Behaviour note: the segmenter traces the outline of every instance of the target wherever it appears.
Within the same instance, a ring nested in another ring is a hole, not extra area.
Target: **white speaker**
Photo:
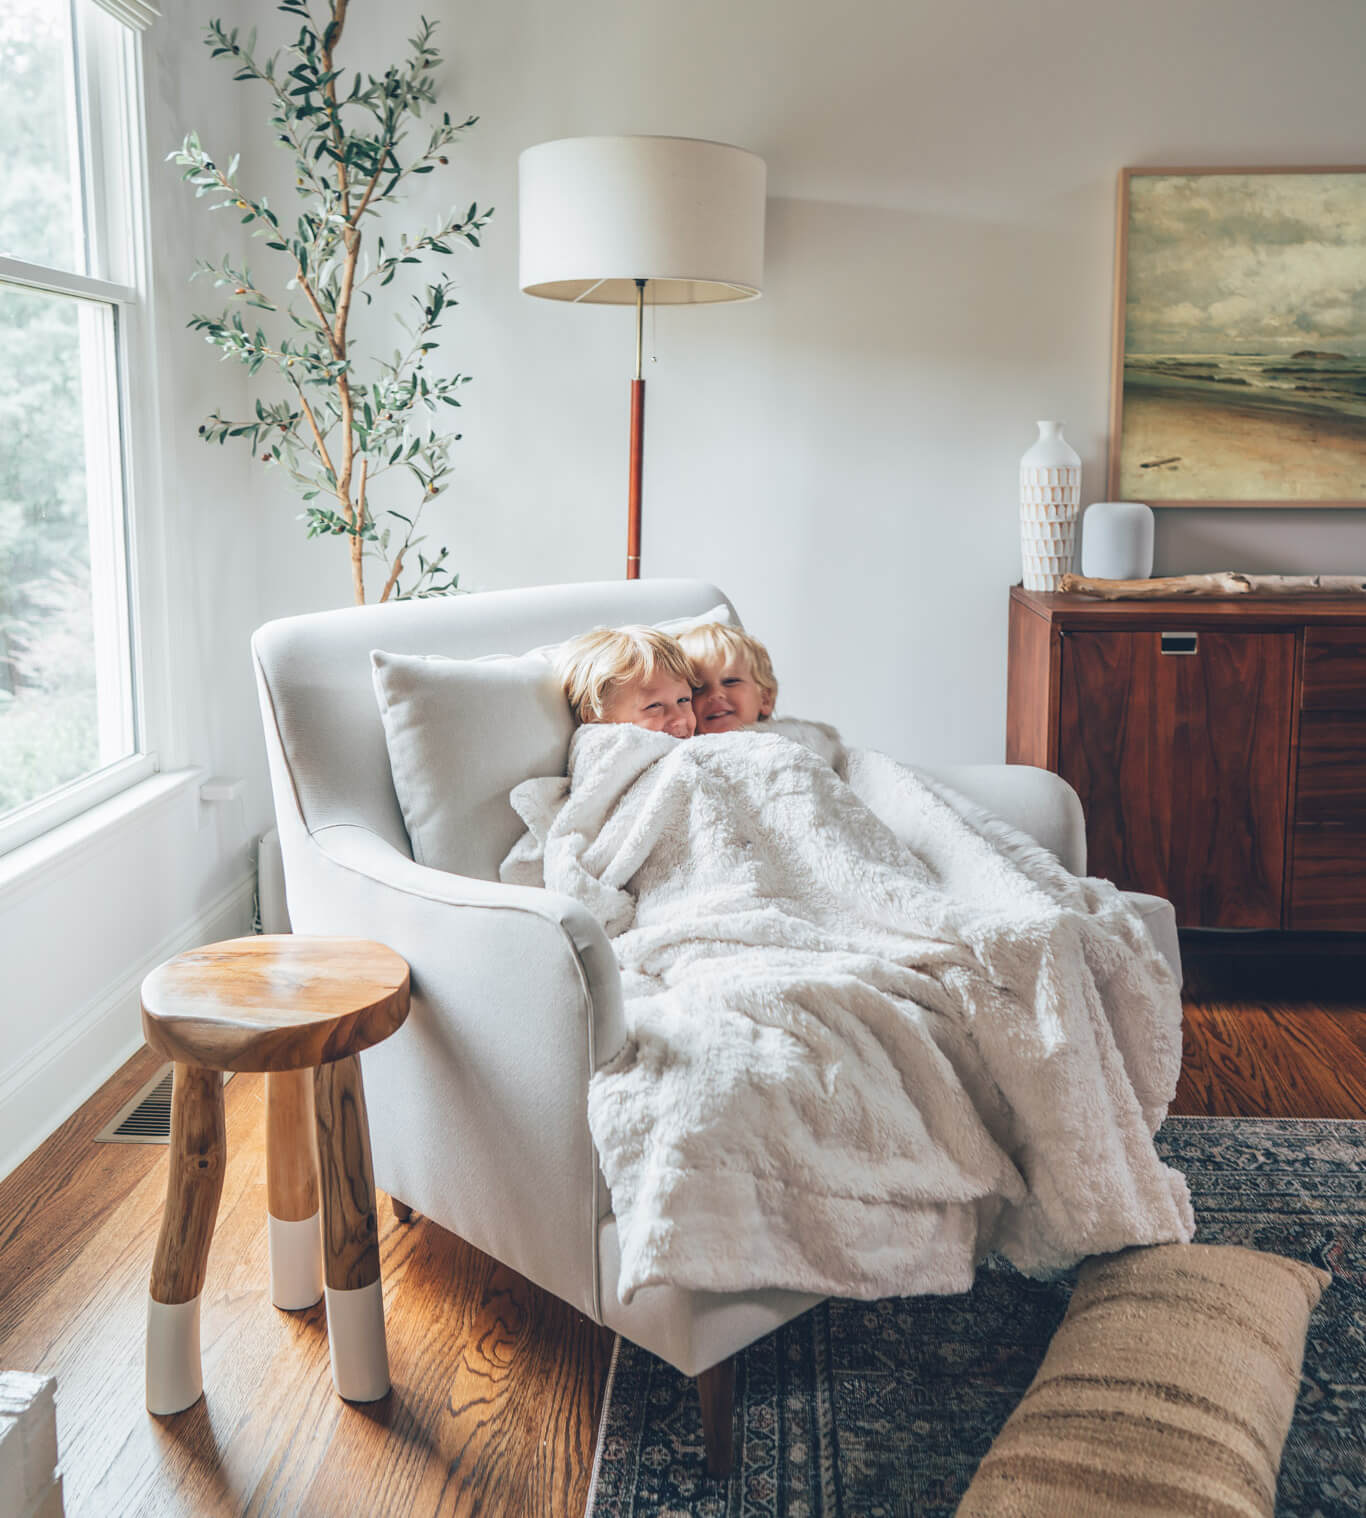
[[[1154,559],[1154,514],[1147,505],[1134,502],[1099,502],[1087,507],[1082,522],[1081,571],[1085,577],[1112,579],[1143,579],[1151,577]]]

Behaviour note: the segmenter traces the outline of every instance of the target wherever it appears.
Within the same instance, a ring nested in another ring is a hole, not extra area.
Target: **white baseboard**
[[[255,877],[252,873],[231,886],[199,914],[153,948],[112,987],[66,1019],[0,1080],[0,1179],[8,1174],[102,1085],[141,1045],[140,989],[143,978],[161,962],[190,947],[250,933]]]

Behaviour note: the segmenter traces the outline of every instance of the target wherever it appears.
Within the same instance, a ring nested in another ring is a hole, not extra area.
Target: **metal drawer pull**
[[[1161,644],[1161,652],[1165,655],[1195,655],[1198,650],[1198,632],[1162,632],[1160,636]]]

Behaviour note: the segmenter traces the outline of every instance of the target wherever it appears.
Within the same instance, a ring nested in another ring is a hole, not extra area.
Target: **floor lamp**
[[[636,364],[631,389],[627,553],[626,578],[639,578],[640,559],[645,381],[641,376],[644,305],[681,305],[753,299],[759,295],[763,261],[766,168],[762,158],[734,146],[688,138],[653,136],[603,136],[554,140],[526,149],[519,158],[520,287],[526,294],[576,303],[634,305],[636,314]]]

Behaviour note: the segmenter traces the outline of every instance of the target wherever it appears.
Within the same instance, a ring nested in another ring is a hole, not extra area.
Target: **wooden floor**
[[[394,1391],[371,1408],[343,1405],[331,1391],[323,1308],[287,1315],[270,1306],[267,1293],[263,1091],[260,1077],[238,1075],[226,1090],[230,1160],[202,1304],[206,1399],[176,1418],[154,1419],[143,1410],[142,1353],[146,1285],[165,1184],[165,1147],[92,1144],[91,1137],[156,1067],[146,1052],[134,1059],[0,1187],[0,1367],[57,1374],[59,1438],[68,1514],[211,1513],[582,1515],[611,1343],[609,1334],[511,1272],[421,1219],[402,1226],[381,1206],[381,1249]],[[1366,1118],[1366,959],[1255,968],[1208,956],[1188,964],[1186,1059],[1174,1113]]]
[[[1332,957],[1310,955],[1282,960],[1196,954],[1186,949],[1186,1023],[1182,1073],[1171,1112],[1180,1115],[1302,1117],[1366,1119],[1366,956]]]

